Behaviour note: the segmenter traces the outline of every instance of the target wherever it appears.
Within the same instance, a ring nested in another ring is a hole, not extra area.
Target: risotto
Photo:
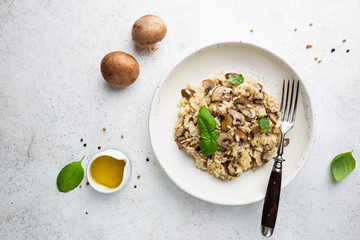
[[[234,179],[240,176],[244,172],[251,169],[255,170],[268,162],[268,158],[275,152],[280,141],[280,122],[277,118],[280,116],[276,101],[272,95],[265,92],[262,85],[255,80],[245,77],[243,83],[238,85],[234,85],[227,80],[237,73],[227,73],[221,72],[214,78],[202,81],[202,85],[198,86],[188,83],[187,88],[181,91],[182,98],[178,104],[178,119],[175,128],[174,137],[179,149],[186,149],[187,153],[195,159],[195,166],[221,179]],[[201,107],[206,107],[216,121],[215,131],[219,133],[216,139],[217,147],[216,151],[212,154],[208,156],[204,155],[199,145],[201,138],[201,130],[198,125],[197,118]],[[267,129],[263,129],[263,125],[258,121],[266,119]]]

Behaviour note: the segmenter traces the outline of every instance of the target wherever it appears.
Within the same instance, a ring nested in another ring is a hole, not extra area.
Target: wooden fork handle
[[[264,202],[263,210],[262,214],[261,229],[262,234],[266,237],[270,237],[273,233],[276,221],[278,209],[280,194],[281,189],[282,167],[282,162],[275,161],[273,170],[272,170],[268,184],[267,190]]]

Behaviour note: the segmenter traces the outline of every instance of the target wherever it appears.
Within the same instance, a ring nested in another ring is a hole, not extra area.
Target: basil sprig
[[[267,133],[267,132],[269,128],[269,119],[265,117],[263,117],[259,119],[258,118],[257,122],[259,125],[261,130],[265,133]]]
[[[352,151],[350,152],[342,153],[336,156],[333,160],[331,164],[331,171],[336,181],[338,182],[345,178],[348,175],[355,169],[356,163],[355,159],[352,155]]]
[[[214,117],[210,114],[209,110],[205,107],[202,107],[199,111],[197,118],[198,125],[202,132],[200,142],[200,148],[202,152],[205,156],[208,156],[214,153],[217,149],[218,145],[215,139],[219,137],[219,133],[215,131],[216,126],[216,122]]]
[[[84,176],[84,170],[81,164],[81,163],[85,156],[83,156],[83,158],[79,161],[73,162],[65,166],[60,172],[57,178],[57,187],[60,192],[64,192],[65,193],[70,191],[77,187],[81,182]]]
[[[235,74],[237,75],[232,75],[228,80],[228,82],[232,83],[234,85],[238,85],[244,82],[244,78],[242,74]]]

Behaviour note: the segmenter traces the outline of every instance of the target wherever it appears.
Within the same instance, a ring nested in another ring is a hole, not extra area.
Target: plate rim
[[[279,60],[294,73],[302,84],[302,89],[306,94],[308,104],[305,108],[307,119],[311,118],[311,126],[310,123],[307,130],[309,139],[302,154],[301,159],[303,159],[298,166],[289,177],[288,183],[280,185],[282,190],[284,188],[293,181],[308,160],[314,140],[314,128],[315,122],[312,100],[303,80],[293,66],[283,58],[268,49],[253,43],[242,41],[224,41],[208,44],[200,48],[195,49],[183,57],[173,65],[169,69],[158,84],[152,98],[150,108],[149,107],[148,127],[149,137],[151,146],[157,161],[166,174],[177,187],[186,193],[194,197],[209,203],[218,204],[218,205],[237,206],[246,205],[258,202],[264,199],[266,193],[262,194],[258,197],[253,199],[235,203],[216,201],[207,199],[198,194],[189,192],[178,184],[168,173],[159,159],[154,146],[152,134],[152,111],[156,104],[156,101],[163,86],[168,78],[178,66],[185,62],[190,58],[204,51],[217,47],[231,45],[238,45],[247,46],[262,51],[269,56]]]

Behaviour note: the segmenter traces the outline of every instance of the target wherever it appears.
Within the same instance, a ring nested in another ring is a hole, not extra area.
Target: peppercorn
[[[83,138],[82,139],[81,137],[80,142],[83,142]]]
[[[98,146],[99,151],[101,148],[101,146]]]
[[[149,158],[146,158],[146,161],[149,162]]]
[[[86,147],[87,145],[85,142],[83,146]]]
[[[335,50],[335,48],[333,48],[332,47],[331,52],[334,52]]]
[[[348,49],[347,48],[346,53],[349,53],[350,51],[350,49]]]

